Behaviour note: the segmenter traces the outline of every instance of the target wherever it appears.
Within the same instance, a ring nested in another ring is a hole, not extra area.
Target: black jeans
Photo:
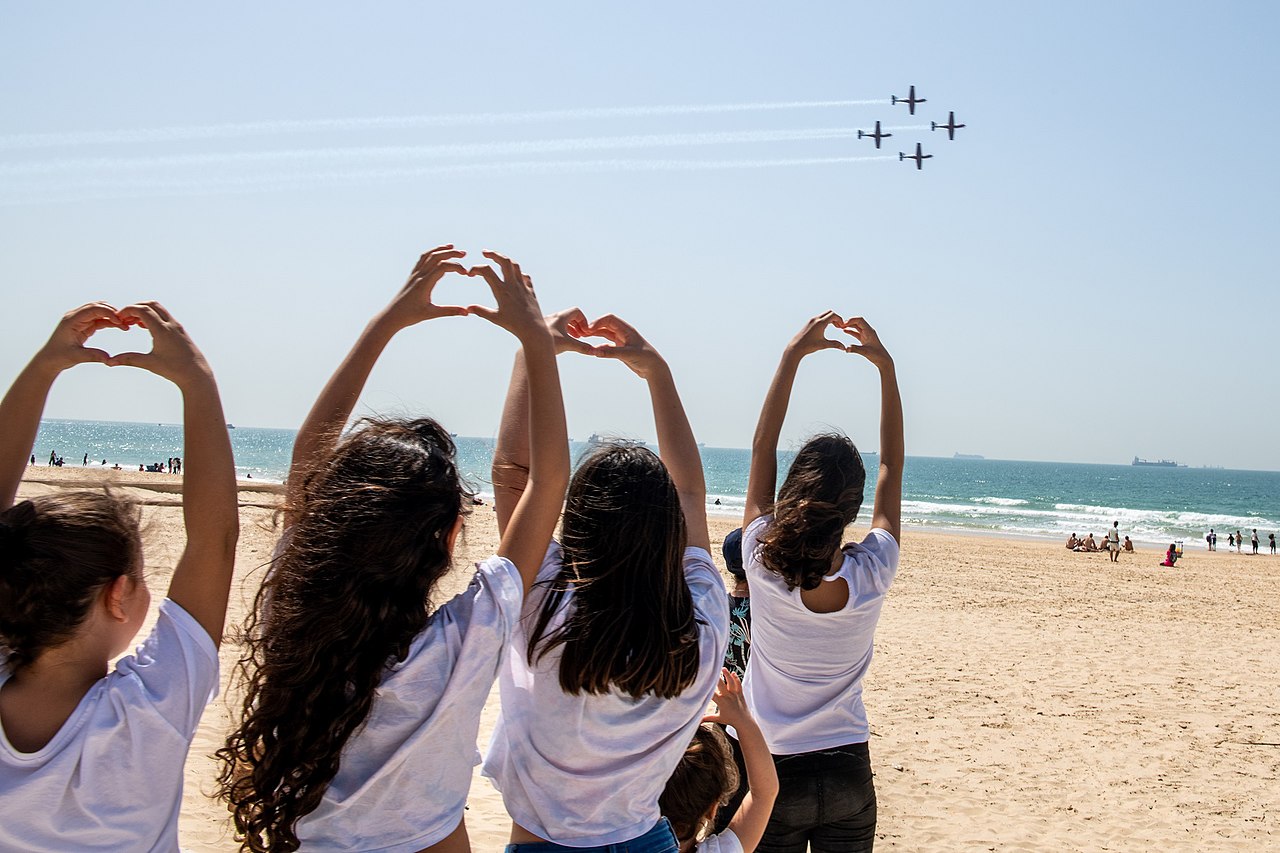
[[[867,743],[858,743],[807,753],[774,757],[780,788],[765,834],[757,848],[758,853],[803,853],[807,849],[815,853],[859,853],[873,850],[876,822],[876,799]],[[733,816],[746,792],[746,775],[737,741],[730,739],[740,769],[741,783],[739,791],[717,815],[716,832],[720,832]]]

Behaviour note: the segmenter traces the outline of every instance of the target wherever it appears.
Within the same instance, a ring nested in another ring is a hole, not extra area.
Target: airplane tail
[[[937,123],[935,122],[931,122],[931,131],[936,131],[937,127]]]
[[[900,161],[904,160],[906,155],[902,152],[901,153],[900,151],[899,156]]]
[[[897,105],[895,104],[899,101],[898,100],[896,96],[891,96],[891,105]]]
[[[864,131],[858,129],[857,136],[858,139],[862,139],[864,136]]]

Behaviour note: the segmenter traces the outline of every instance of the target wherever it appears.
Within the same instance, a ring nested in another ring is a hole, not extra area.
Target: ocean
[[[1176,539],[1202,544],[1209,527],[1217,530],[1223,548],[1229,531],[1258,529],[1264,544],[1268,533],[1280,531],[1280,472],[920,457],[908,457],[905,470],[903,514],[906,525],[932,530],[1064,539],[1070,533],[1099,535],[1117,519],[1122,532],[1138,542],[1163,545]],[[103,461],[131,468],[183,455],[181,425],[62,420],[43,420],[33,452],[39,465],[47,462],[51,450],[61,454],[68,465],[81,465],[87,452],[90,466],[100,467]],[[295,430],[241,427],[229,430],[239,476],[278,482],[286,476]],[[743,510],[750,452],[743,449],[702,447],[701,451],[707,483],[710,512],[731,517]],[[489,472],[494,442],[492,438],[457,437],[459,464],[473,488],[484,498],[492,495]],[[873,499],[874,481],[868,481],[864,515],[869,512]],[[587,442],[571,443],[575,461],[588,447]],[[780,472],[785,472],[792,453],[780,453]],[[877,459],[867,454],[867,468],[874,478]]]

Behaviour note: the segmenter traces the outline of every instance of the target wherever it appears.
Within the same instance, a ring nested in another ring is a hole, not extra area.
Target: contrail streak
[[[823,166],[897,160],[893,155],[756,159],[687,160],[631,159],[501,161],[416,167],[306,172],[289,175],[275,174],[178,180],[145,178],[137,180],[99,180],[79,181],[67,187],[68,195],[0,199],[0,206],[10,206],[110,198],[162,195],[189,195],[247,193],[303,188],[316,185],[342,185],[434,176],[454,176],[476,174],[549,174],[619,172],[706,171]]]
[[[177,167],[195,167],[335,162],[356,160],[433,159],[491,156],[514,156],[545,153],[666,147],[829,140],[856,137],[856,128],[814,128],[806,129],[661,134],[448,144],[417,146],[390,146],[298,149],[170,155],[125,158],[117,157],[80,158],[0,164],[0,176],[36,176],[88,170],[150,170]]]
[[[536,111],[268,121],[171,127],[69,132],[0,135],[0,150],[11,150],[110,144],[171,142],[238,138],[255,136],[326,132],[506,124],[578,120],[757,112],[880,105],[889,104],[889,99],[862,99],[720,104],[585,108]]]

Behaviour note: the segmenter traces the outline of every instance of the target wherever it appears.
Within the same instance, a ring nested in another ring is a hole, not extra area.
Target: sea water
[[[1207,530],[1215,528],[1224,549],[1228,532],[1258,530],[1265,548],[1268,533],[1280,531],[1280,472],[1270,472],[1115,465],[908,457],[904,474],[903,515],[905,524],[932,530],[1063,538],[1070,533],[1101,535],[1115,520],[1134,541],[1164,545],[1173,540],[1202,540]],[[33,451],[38,464],[45,464],[54,450],[70,465],[81,465],[87,452],[91,468],[117,464],[130,469],[183,456],[181,425],[62,420],[43,421]],[[229,430],[239,476],[281,482],[287,474],[295,430],[241,427]],[[708,491],[708,509],[714,514],[733,517],[744,507],[750,452],[744,449],[703,448],[701,452]],[[480,497],[492,497],[490,471],[494,442],[493,438],[457,437],[458,460],[465,477]],[[871,453],[864,458],[869,471],[864,516],[873,504],[877,458]],[[571,442],[572,459],[577,460],[590,446],[585,442]],[[788,451],[779,454],[780,480],[794,455]]]

